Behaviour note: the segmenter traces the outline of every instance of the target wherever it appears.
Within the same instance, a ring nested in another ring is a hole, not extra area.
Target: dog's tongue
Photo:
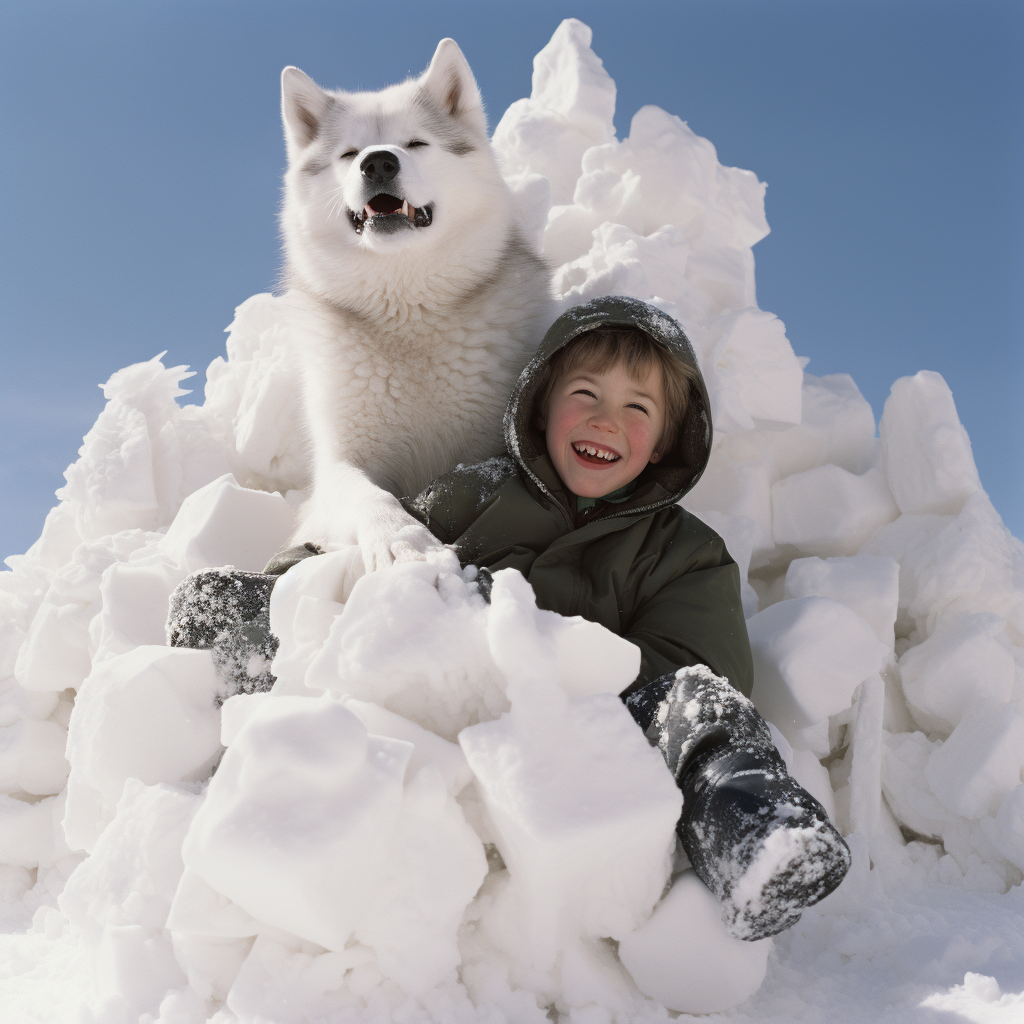
[[[403,201],[393,196],[385,194],[378,194],[369,201],[367,208],[374,214],[386,215],[396,213],[402,210],[403,206]]]

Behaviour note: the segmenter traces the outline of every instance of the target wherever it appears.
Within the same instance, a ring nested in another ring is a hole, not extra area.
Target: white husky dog
[[[357,542],[368,571],[390,564],[398,531],[420,550],[433,539],[402,508],[395,495],[417,494],[429,481],[463,461],[478,461],[503,451],[501,417],[513,383],[536,347],[551,318],[548,268],[523,237],[517,205],[497,166],[477,85],[463,54],[452,39],[444,39],[423,75],[375,93],[326,92],[294,66],[282,73],[282,108],[288,159],[282,215],[291,334],[302,358],[306,419],[311,445],[313,491],[302,509],[294,543],[315,542],[329,548]]]

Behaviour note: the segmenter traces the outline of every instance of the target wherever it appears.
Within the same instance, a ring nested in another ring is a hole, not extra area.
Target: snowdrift
[[[740,1020],[935,1020],[943,1008],[983,1019],[1023,1012],[1024,967],[1021,887],[1024,849],[1024,545],[1010,536],[984,493],[948,386],[930,371],[896,381],[879,424],[849,375],[809,376],[778,319],[756,305],[752,246],[767,233],[763,186],[751,172],[719,165],[713,145],[655,106],[639,110],[624,141],[613,133],[614,88],[580,22],[565,21],[535,60],[532,95],[508,108],[493,141],[531,230],[551,260],[562,308],[600,294],[630,294],[653,302],[685,324],[709,387],[717,439],[707,474],[683,503],[720,533],[740,566],[756,671],[755,698],[795,776],[825,804],[854,849],[855,866],[841,888],[774,943],[740,943],[723,933],[712,900],[678,858],[672,834],[681,799],[664,767],[615,696],[636,674],[637,650],[596,625],[537,610],[529,586],[512,571],[497,574],[489,605],[451,555],[364,576],[357,553],[343,551],[302,563],[280,581],[272,601],[275,690],[217,700],[221,684],[210,653],[164,646],[168,595],[189,572],[217,565],[257,571],[289,534],[306,485],[295,414],[296,374],[274,296],[257,294],[238,307],[223,357],[208,367],[203,405],[177,405],[186,371],[155,359],[118,371],[103,388],[108,403],[85,440],[38,542],[0,577],[0,878],[10,1019],[189,1022],[422,1021],[663,1021],[670,1009],[701,1013],[737,1005]]]

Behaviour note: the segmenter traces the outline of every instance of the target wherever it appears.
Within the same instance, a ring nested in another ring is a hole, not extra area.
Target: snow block
[[[651,747],[617,696],[604,695],[570,702],[562,712],[545,716],[512,712],[498,720],[466,728],[459,738],[496,831],[498,847],[511,874],[510,898],[516,900],[521,952],[540,968],[551,967],[563,942],[578,937],[620,937],[634,930],[660,896],[670,868],[682,798],[657,751]]]
[[[619,957],[642,993],[676,1013],[703,1014],[722,1012],[739,1005],[758,990],[766,975],[768,958],[773,944],[771,938],[754,941],[740,940],[729,934],[721,920],[721,908],[713,895],[691,869],[674,877],[671,889],[644,924],[620,940]]]
[[[89,672],[91,661],[85,644],[77,642],[64,625],[68,617],[76,615],[80,610],[78,605],[70,603],[59,607],[45,601],[33,619],[24,643],[18,655],[15,667],[15,678],[23,688],[40,692],[60,691],[70,687],[77,689]]]
[[[63,789],[70,769],[64,753],[67,740],[67,731],[54,721],[22,720],[12,725],[0,728],[0,793],[20,792],[35,795],[50,795],[58,793]]]
[[[51,864],[60,856],[69,852],[64,844],[59,821],[54,819],[59,797],[52,797],[32,803],[0,794],[0,865],[11,865],[29,868]]]
[[[183,846],[184,864],[252,916],[331,949],[343,949],[365,909],[378,878],[400,812],[403,776],[413,746],[399,741],[371,739],[354,714],[330,697],[307,698],[284,696],[262,701],[226,752]]]
[[[894,498],[902,513],[917,514],[925,513],[958,514],[969,497],[982,489],[974,461],[968,436],[959,419],[950,389],[940,374],[932,371],[922,371],[911,377],[903,377],[896,381],[886,402],[879,426],[885,474]]]
[[[890,557],[858,555],[851,557],[833,557],[825,559],[814,557],[795,559],[787,570],[784,587],[785,598],[824,597],[846,605],[870,623],[879,641],[890,647],[894,645],[894,631],[899,599],[899,565]]]
[[[305,679],[307,687],[376,703],[453,741],[461,728],[473,722],[492,717],[507,709],[505,680],[489,651],[484,625],[489,610],[475,585],[466,585],[458,574],[458,564],[453,555],[447,572],[432,562],[405,562],[358,579],[340,615],[333,619],[329,636],[309,666]]]
[[[166,643],[166,627],[170,595],[186,574],[184,570],[165,561],[157,561],[151,564],[115,563],[104,573],[100,590],[102,606],[97,625],[96,662],[116,655],[128,653],[142,645],[160,646]]]
[[[294,514],[282,495],[240,487],[232,474],[226,474],[194,492],[182,504],[161,545],[162,550],[188,573],[207,568],[229,565],[243,571],[261,571],[272,555],[284,545],[294,529]]]
[[[774,481],[827,464],[834,464],[854,474],[861,475],[872,466],[876,454],[875,419],[871,408],[848,373],[817,377],[804,372],[803,377],[801,418],[799,425],[785,430],[774,430],[766,434],[772,462]]]
[[[576,19],[564,19],[547,45],[534,58],[531,98],[518,100],[509,107],[494,131],[494,147],[501,155],[502,171],[508,176],[530,173],[541,173],[550,180],[552,201],[557,204],[571,203],[584,152],[593,146],[614,141],[615,86],[600,60],[590,48],[592,29]]]
[[[148,784],[203,778],[220,750],[220,712],[213,704],[219,686],[210,652],[157,646],[143,646],[99,664],[82,686],[69,722],[67,753],[71,766],[65,829],[71,848],[91,850],[102,829],[111,820],[127,779],[134,778]]]
[[[923,774],[931,790],[948,811],[966,818],[977,819],[987,814],[996,814],[1001,801],[1019,785],[1021,769],[1024,764],[1024,719],[1015,704],[987,702],[968,712],[946,741],[930,755]]]
[[[982,701],[1008,702],[1013,698],[1016,668],[1012,645],[999,637],[1005,634],[1005,621],[997,615],[981,613],[947,620],[940,624],[934,634],[905,652],[898,662],[904,695],[915,721],[927,732],[947,737],[970,710]]]
[[[182,853],[187,868],[255,919],[340,952],[353,936],[376,949],[380,966],[409,992],[429,988],[459,963],[455,935],[460,918],[487,871],[483,850],[433,766],[425,765],[406,786],[404,780],[413,744],[370,734],[354,713],[332,697],[275,696],[263,698],[233,739],[186,838]]]
[[[883,526],[897,518],[899,512],[880,470],[873,468],[858,476],[834,465],[826,465],[779,480],[771,489],[773,514],[772,533],[776,544],[791,544],[803,553],[824,556],[852,555]]]
[[[849,707],[855,689],[865,679],[880,672],[889,655],[889,648],[878,640],[869,622],[849,608],[827,598],[809,597],[780,601],[746,621],[754,662],[754,685],[751,698],[762,715],[777,726],[796,749],[806,748],[800,732]]]
[[[682,500],[683,507],[702,518],[706,511],[733,517],[744,517],[753,524],[750,565],[752,569],[765,564],[773,549],[771,498],[769,468],[766,462],[764,445],[745,433],[726,436],[716,443],[706,470],[696,485]]]
[[[1001,803],[994,820],[988,817],[982,819],[982,826],[988,839],[1003,857],[1024,873],[1024,782],[1017,785]]]

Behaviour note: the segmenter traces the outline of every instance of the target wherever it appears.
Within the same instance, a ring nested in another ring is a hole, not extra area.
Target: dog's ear
[[[323,117],[332,101],[332,97],[319,87],[316,83],[297,67],[289,66],[283,70],[281,78],[282,112],[286,144],[290,161],[313,142],[319,133]]]
[[[462,120],[485,135],[487,131],[487,124],[481,96],[474,77],[462,52],[453,39],[445,38],[439,43],[429,66],[420,79],[421,88],[444,113]]]

